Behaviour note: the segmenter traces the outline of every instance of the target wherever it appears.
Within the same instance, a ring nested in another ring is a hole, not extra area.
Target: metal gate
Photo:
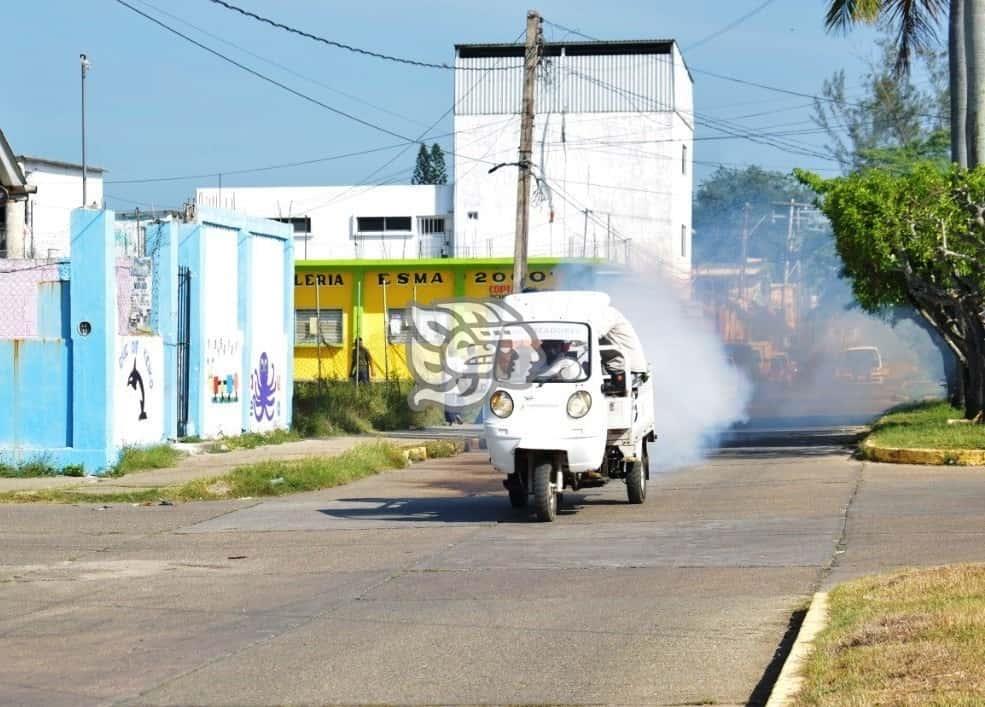
[[[189,353],[190,331],[190,285],[191,275],[189,267],[181,266],[178,271],[178,327],[176,348],[177,352],[177,436],[181,438],[187,436],[187,430],[189,403]]]

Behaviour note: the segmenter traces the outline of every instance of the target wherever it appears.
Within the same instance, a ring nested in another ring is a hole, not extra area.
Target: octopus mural
[[[267,353],[263,352],[260,357],[258,366],[251,375],[251,413],[258,423],[264,420],[271,421],[279,411],[279,407],[276,396],[280,389],[279,380],[276,375],[275,367],[270,361]]]

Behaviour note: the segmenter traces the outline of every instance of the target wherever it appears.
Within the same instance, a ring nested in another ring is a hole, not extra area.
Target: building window
[[[376,235],[384,234],[407,235],[412,232],[412,218],[408,216],[406,217],[357,217],[356,222],[356,231],[357,235],[371,234]]]
[[[681,224],[681,257],[687,257],[687,229],[686,225]]]
[[[410,319],[410,310],[406,308],[388,308],[387,325],[387,330],[388,342],[392,344],[407,343],[410,337],[411,324]]]
[[[682,161],[681,165],[682,169],[682,175],[687,175],[687,146],[682,144]]]
[[[442,217],[419,217],[419,233],[423,235],[436,234],[443,234],[445,231],[445,219]]]
[[[274,217],[269,220],[271,220],[292,225],[294,234],[296,235],[307,235],[311,233],[311,221],[310,217]]]
[[[343,342],[342,309],[298,309],[295,313],[295,344],[310,345],[341,346]]]

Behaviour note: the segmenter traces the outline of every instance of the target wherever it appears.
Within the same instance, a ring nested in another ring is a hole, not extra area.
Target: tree
[[[962,166],[972,167],[985,162],[985,0],[831,0],[825,22],[828,30],[845,30],[858,23],[873,23],[884,19],[896,28],[898,52],[896,66],[898,72],[905,73],[909,68],[912,48],[927,47],[935,36],[935,26],[946,9],[949,16],[948,29],[950,113],[952,161]]]
[[[873,151],[917,144],[935,131],[943,129],[947,123],[948,90],[940,53],[921,50],[919,57],[931,76],[932,86],[931,90],[920,90],[913,85],[908,74],[899,74],[894,67],[897,49],[888,38],[879,40],[880,53],[877,60],[871,62],[863,79],[864,93],[861,99],[849,99],[846,93],[844,71],[838,71],[822,85],[822,97],[814,100],[814,122],[828,132],[830,141],[828,150],[845,170],[856,170],[866,166],[868,161],[865,155]]]
[[[819,205],[831,222],[837,251],[843,261],[843,274],[851,279],[853,292],[861,307],[870,312],[884,312],[900,305],[911,305],[942,338],[956,355],[964,378],[964,413],[971,420],[985,409],[985,323],[982,318],[985,294],[985,168],[969,171],[954,166],[943,172],[936,164],[918,164],[902,175],[877,168],[829,180],[798,170],[797,177],[820,195]]]
[[[417,155],[415,169],[411,181],[412,184],[420,185],[421,184],[430,184],[432,175],[431,158],[429,153],[425,145],[421,144]]]
[[[448,179],[444,154],[439,144],[434,143],[431,148],[430,154],[431,180],[427,183],[441,185],[446,184]]]

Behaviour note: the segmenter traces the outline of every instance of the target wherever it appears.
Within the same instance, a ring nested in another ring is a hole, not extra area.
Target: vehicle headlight
[[[490,399],[490,409],[495,415],[501,418],[506,418],[514,411],[514,405],[512,397],[505,391],[500,390],[494,393]]]
[[[592,400],[590,394],[586,391],[581,390],[574,393],[569,397],[566,408],[569,416],[576,419],[584,416],[590,411]]]

